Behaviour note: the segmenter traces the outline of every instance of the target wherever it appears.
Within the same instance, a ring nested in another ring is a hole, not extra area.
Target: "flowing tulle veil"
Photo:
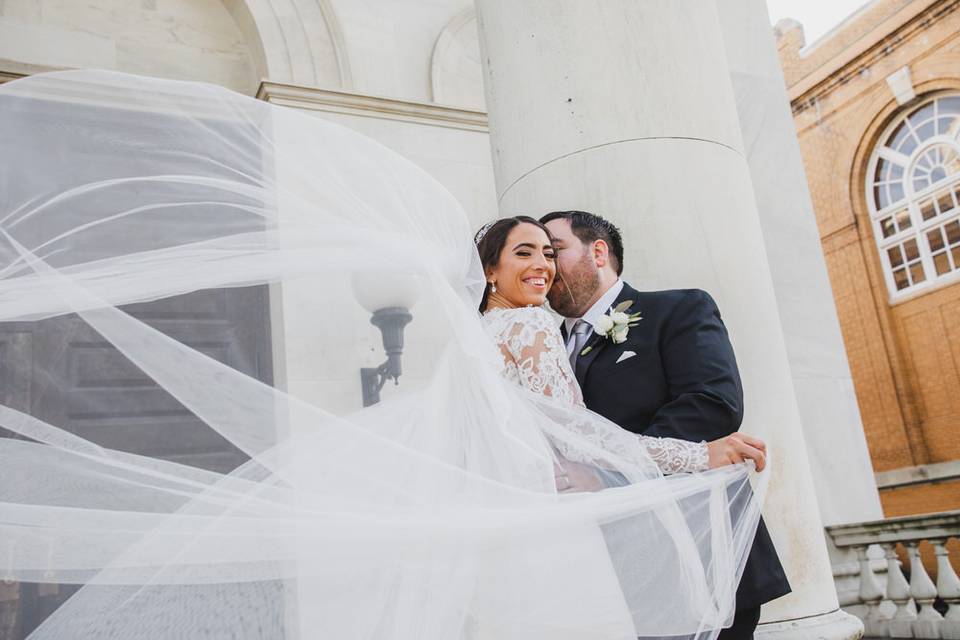
[[[0,369],[0,579],[23,586],[57,584],[64,602],[32,632],[35,638],[304,638],[371,639],[712,637],[730,620],[736,584],[757,525],[765,478],[743,467],[663,478],[634,437],[591,413],[528,394],[501,379],[497,351],[475,313],[484,281],[467,217],[450,193],[412,163],[351,130],[208,85],[157,80],[106,72],[62,72],[23,79],[0,86]],[[411,365],[407,377],[374,407],[359,409],[357,372],[377,335],[358,299],[402,289],[418,298],[405,349]],[[552,468],[556,452],[615,473],[625,484],[598,492],[557,495]],[[258,338],[268,346],[258,357],[241,357]]]

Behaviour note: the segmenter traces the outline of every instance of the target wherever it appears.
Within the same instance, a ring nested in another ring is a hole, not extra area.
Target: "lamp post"
[[[406,274],[356,273],[352,280],[355,297],[364,308],[372,314],[370,322],[380,330],[387,360],[376,367],[365,367],[360,369],[363,406],[367,407],[380,402],[380,392],[387,380],[393,379],[396,385],[402,372],[401,358],[404,342],[404,328],[414,319],[409,310],[416,302],[419,292],[419,280],[416,275]]]

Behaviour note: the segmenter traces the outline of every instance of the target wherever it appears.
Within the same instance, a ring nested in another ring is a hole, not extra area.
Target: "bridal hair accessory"
[[[478,231],[474,239],[474,243],[478,245],[490,229],[497,222],[496,220],[487,223]]]
[[[640,311],[632,314],[625,313],[633,304],[634,300],[624,300],[607,314],[600,316],[594,329],[597,334],[611,340],[615,345],[625,342],[630,328],[634,327],[642,319]],[[583,349],[579,355],[584,356],[593,349],[593,344]]]

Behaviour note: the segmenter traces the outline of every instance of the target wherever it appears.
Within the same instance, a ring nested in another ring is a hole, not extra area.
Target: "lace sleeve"
[[[692,442],[673,438],[644,436],[638,436],[653,461],[664,474],[669,474],[685,472],[697,472],[706,471],[709,467],[709,455],[706,441]]]
[[[583,405],[582,394],[570,367],[562,337],[552,317],[544,310],[521,309],[527,313],[514,315],[512,325],[506,330],[500,345],[505,368],[520,385],[535,392],[572,404]]]

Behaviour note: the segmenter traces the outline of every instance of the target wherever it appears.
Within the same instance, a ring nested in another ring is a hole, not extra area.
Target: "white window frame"
[[[877,166],[882,157],[890,161],[896,155],[902,160],[904,156],[887,146],[894,131],[912,115],[932,103],[947,97],[960,97],[960,92],[942,92],[930,96],[919,104],[901,112],[885,129],[870,156],[864,184],[875,245],[880,256],[890,304],[896,304],[926,293],[960,281],[960,263],[950,272],[937,276],[926,233],[933,228],[943,226],[954,220],[960,219],[960,192],[954,194],[955,208],[949,216],[936,215],[925,222],[920,212],[920,202],[937,192],[948,188],[955,190],[960,183],[960,173],[953,174],[946,179],[917,192],[913,191],[913,172],[918,159],[930,148],[938,144],[948,144],[960,155],[960,126],[954,136],[939,134],[922,140],[907,158],[905,165],[894,161],[898,165],[903,167],[903,180],[904,198],[879,210],[874,195],[874,185]],[[912,238],[915,239],[925,274],[923,282],[898,290],[894,277],[894,270],[887,250]],[[909,228],[884,238],[880,221],[905,208],[908,210],[911,224]],[[906,126],[913,130],[912,124],[907,122]],[[935,112],[934,118],[943,117]]]

